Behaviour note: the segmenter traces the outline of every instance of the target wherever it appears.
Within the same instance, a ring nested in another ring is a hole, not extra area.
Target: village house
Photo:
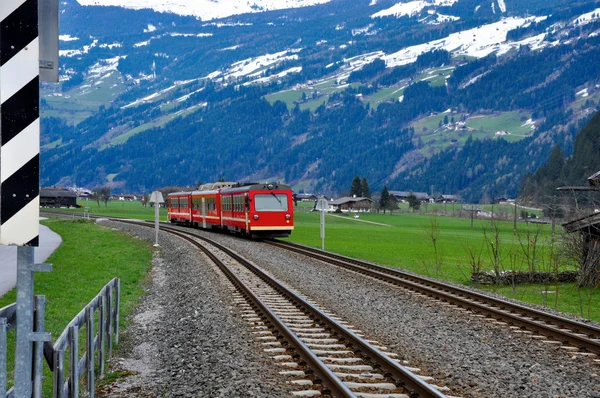
[[[332,207],[334,211],[338,209],[343,212],[366,212],[370,211],[373,201],[372,199],[363,197],[344,197],[337,199],[330,202],[330,207]]]

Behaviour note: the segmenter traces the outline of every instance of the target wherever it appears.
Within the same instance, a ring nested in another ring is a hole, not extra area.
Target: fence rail
[[[79,381],[85,374],[87,381],[87,391],[90,398],[94,398],[95,382],[95,366],[97,358],[100,376],[104,375],[104,364],[106,359],[106,349],[108,349],[108,358],[112,357],[113,344],[118,344],[119,324],[120,280],[115,278],[105,286],[101,291],[67,326],[54,344],[51,367],[54,374],[54,398],[79,398]],[[85,341],[85,352],[80,356],[79,332],[81,328],[86,328]],[[96,330],[95,314],[97,310],[99,312],[97,325],[98,333],[93,332]],[[66,354],[67,350],[70,359],[66,362]],[[65,369],[68,364],[68,379]]]
[[[87,396],[94,398],[97,364],[100,376],[104,375],[106,359],[112,357],[113,345],[118,344],[119,328],[120,280],[115,278],[106,284],[95,298],[72,319],[53,345],[38,343],[34,344],[34,352],[32,365],[34,369],[33,397],[41,396],[42,369],[43,365],[42,352],[50,369],[53,373],[53,398],[78,398],[80,379],[85,375]],[[8,379],[7,374],[8,332],[16,328],[16,303],[0,309],[0,398],[12,398],[14,389],[7,391]],[[36,296],[36,319],[34,332],[43,331],[43,316],[45,301],[44,296]],[[85,352],[80,354],[79,338],[81,329],[85,329]]]

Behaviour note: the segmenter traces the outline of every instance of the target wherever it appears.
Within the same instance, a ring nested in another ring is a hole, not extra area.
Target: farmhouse
[[[350,212],[348,211],[357,212],[365,212],[369,211],[373,202],[370,198],[360,197],[343,197],[336,200],[330,202],[330,206],[335,210],[339,209],[343,212]]]
[[[51,188],[40,188],[40,207],[78,207],[77,202],[77,194],[67,189],[50,187]]]

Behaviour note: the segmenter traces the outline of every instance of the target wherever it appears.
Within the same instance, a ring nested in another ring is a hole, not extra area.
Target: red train
[[[283,184],[253,184],[223,184],[219,187],[216,183],[212,187],[202,186],[198,191],[173,193],[168,195],[168,218],[170,222],[184,224],[207,229],[212,229],[231,232],[253,238],[262,238],[285,237],[289,236],[294,228],[293,209],[293,194],[290,186]]]

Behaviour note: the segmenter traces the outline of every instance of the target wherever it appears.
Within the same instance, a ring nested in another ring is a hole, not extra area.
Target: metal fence
[[[119,278],[115,278],[104,287],[101,291],[68,325],[54,344],[52,352],[51,365],[54,375],[54,398],[78,398],[80,377],[86,376],[88,396],[93,398],[95,389],[95,372],[96,358],[100,376],[104,376],[104,366],[106,358],[106,352],[108,348],[108,358],[111,358],[113,345],[118,343],[119,320],[120,284]],[[85,327],[85,352],[80,356],[79,330]],[[95,314],[98,310],[98,322],[95,322]],[[65,356],[68,350],[68,362]],[[96,325],[98,330],[96,334]]]
[[[16,322],[16,302],[6,307],[0,309],[0,397],[7,397],[7,384],[8,380],[7,375],[7,335],[9,331],[15,328]]]
[[[119,326],[120,280],[115,278],[102,288],[100,292],[67,326],[53,345],[49,343],[35,343],[33,353],[33,397],[41,397],[42,369],[44,356],[53,374],[53,398],[79,398],[80,379],[85,376],[87,396],[94,398],[97,365],[100,377],[104,375],[106,359],[112,357],[113,345],[118,344]],[[0,398],[13,397],[13,389],[7,391],[8,378],[7,373],[7,334],[16,327],[16,303],[0,309]],[[44,296],[36,296],[35,308],[36,312],[35,331],[43,331],[43,316],[45,301]],[[81,330],[85,330],[85,352],[81,353],[81,346],[79,340]]]

